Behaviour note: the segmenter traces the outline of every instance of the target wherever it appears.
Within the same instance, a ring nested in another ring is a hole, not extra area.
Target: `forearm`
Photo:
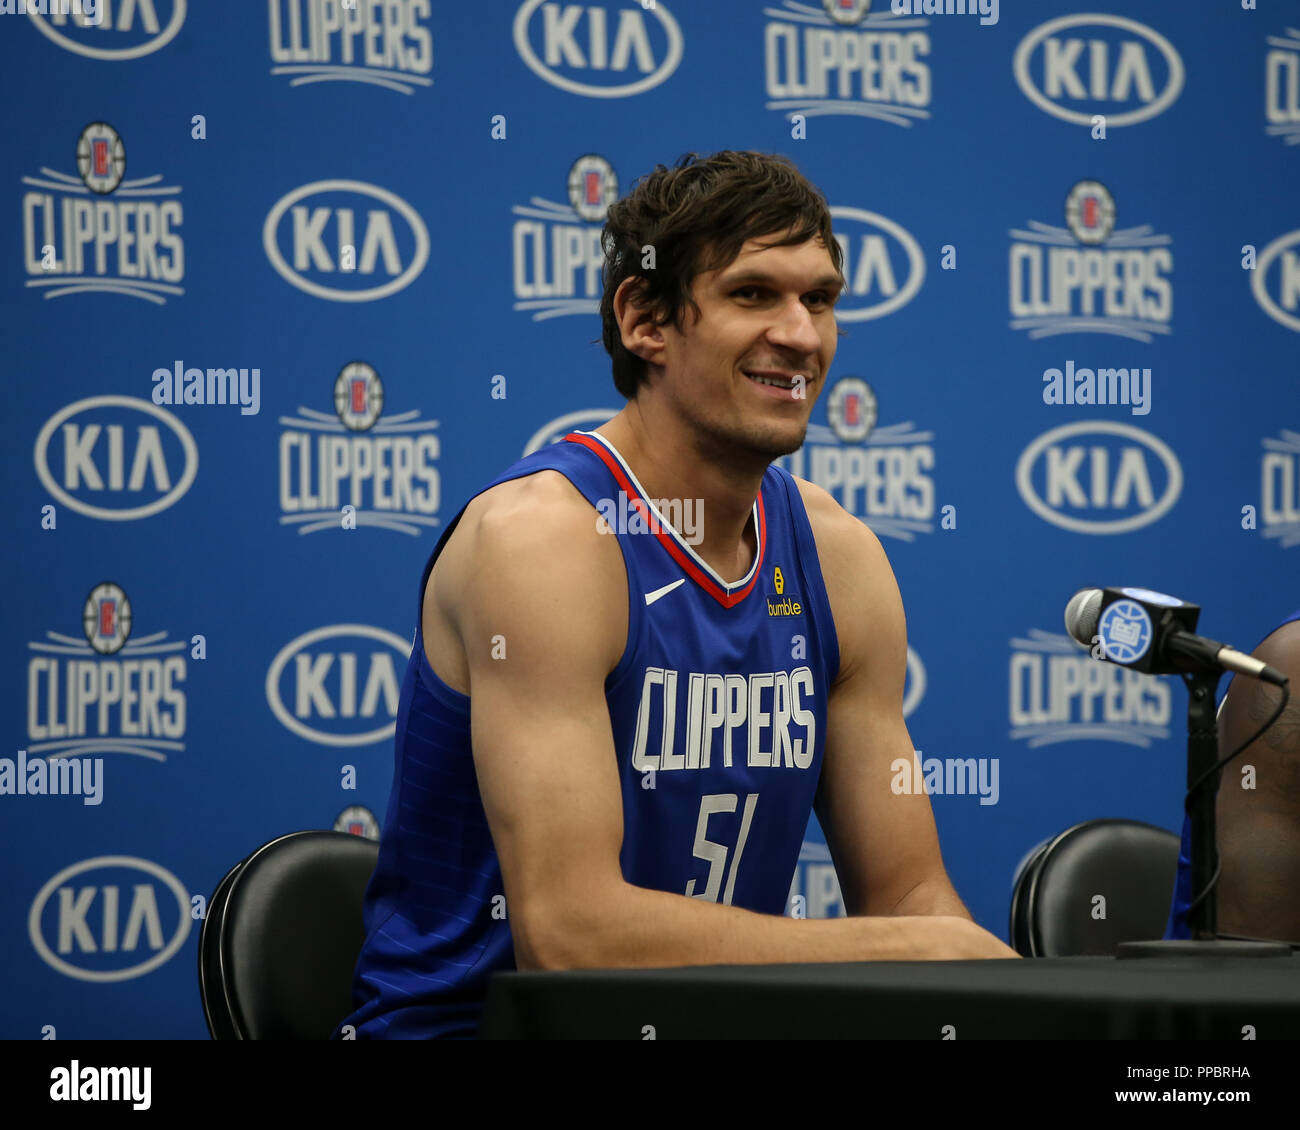
[[[919,883],[899,902],[891,913],[896,916],[954,916],[974,921],[971,916],[945,875]]]
[[[590,908],[568,923],[556,922],[541,957],[545,968],[625,968],[723,964],[773,964],[799,962],[849,962],[869,960],[928,960],[945,958],[940,923],[910,916],[890,916],[802,920],[759,913],[688,897],[624,884],[605,901],[590,900]]]

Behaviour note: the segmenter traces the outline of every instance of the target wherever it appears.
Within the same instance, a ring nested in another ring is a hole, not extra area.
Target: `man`
[[[1216,806],[1216,828],[1221,874],[1216,884],[1217,932],[1222,935],[1300,943],[1300,696],[1300,612],[1298,608],[1265,638],[1252,654],[1289,677],[1290,702],[1274,723],[1223,770]],[[1218,718],[1220,757],[1225,756],[1259,730],[1278,708],[1282,689],[1261,681],[1232,676]],[[1180,940],[1193,937],[1187,915],[1191,901],[1190,822],[1185,817],[1173,904],[1165,937]],[[1244,767],[1253,767],[1249,788],[1243,786]]]
[[[799,447],[836,350],[835,302],[844,281],[825,198],[785,159],[731,151],[658,169],[608,212],[602,330],[627,407],[595,432],[578,432],[516,463],[470,501],[438,542],[421,582],[420,624],[398,711],[396,777],[366,907],[367,941],[358,963],[351,1027],[359,1038],[475,1034],[489,974],[502,970],[1017,956],[971,920],[946,877],[928,797],[892,792],[890,762],[915,753],[901,714],[907,643],[899,591],[877,538],[822,490],[770,464]],[[810,810],[814,805],[831,848],[850,918],[801,922],[782,916]],[[704,520],[692,545],[650,500],[701,504]]]

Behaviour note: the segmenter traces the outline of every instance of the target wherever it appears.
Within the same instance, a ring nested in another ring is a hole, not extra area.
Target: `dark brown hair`
[[[685,307],[689,304],[698,318],[700,310],[690,296],[695,276],[729,266],[749,239],[773,236],[768,246],[796,245],[820,235],[838,273],[843,273],[841,249],[833,237],[830,212],[823,194],[805,178],[788,158],[756,152],[724,150],[704,159],[689,152],[671,170],[662,164],[635,183],[630,193],[610,206],[602,234],[604,292],[600,305],[604,346],[612,358],[614,384],[626,399],[633,399],[648,370],[644,360],[624,348],[612,303],[619,285],[630,276],[643,279],[636,301],[651,308],[656,325],[671,323],[680,331]],[[641,267],[645,247],[654,246],[655,269]]]

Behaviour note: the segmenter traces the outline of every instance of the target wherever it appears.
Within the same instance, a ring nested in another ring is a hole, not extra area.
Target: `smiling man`
[[[1013,951],[975,924],[950,886],[927,796],[893,792],[891,762],[915,753],[901,713],[907,638],[898,587],[878,539],[825,492],[771,464],[799,447],[837,348],[834,305],[844,282],[826,201],[786,158],[727,151],[658,168],[608,211],[602,333],[626,407],[598,430],[576,433],[515,463],[470,500],[440,538],[421,576],[416,637],[399,704],[394,785],[366,907],[367,940],[359,959],[347,1034],[363,1038],[475,1035],[489,976],[498,970],[1016,957]],[[814,808],[828,839],[849,918],[808,922],[783,916],[807,821]],[[654,501],[679,500],[701,515],[699,536],[687,541]],[[623,498],[636,520],[610,522],[610,500]]]

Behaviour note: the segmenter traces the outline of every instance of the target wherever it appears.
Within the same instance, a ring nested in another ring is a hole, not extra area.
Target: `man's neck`
[[[760,488],[764,468],[739,470],[695,449],[681,432],[656,431],[653,442],[649,441],[643,419],[633,402],[596,431],[614,445],[650,499],[682,500],[683,508],[689,499],[698,518],[700,539],[692,548],[726,583],[733,583],[748,574],[757,552],[757,538],[752,519],[753,507]]]

